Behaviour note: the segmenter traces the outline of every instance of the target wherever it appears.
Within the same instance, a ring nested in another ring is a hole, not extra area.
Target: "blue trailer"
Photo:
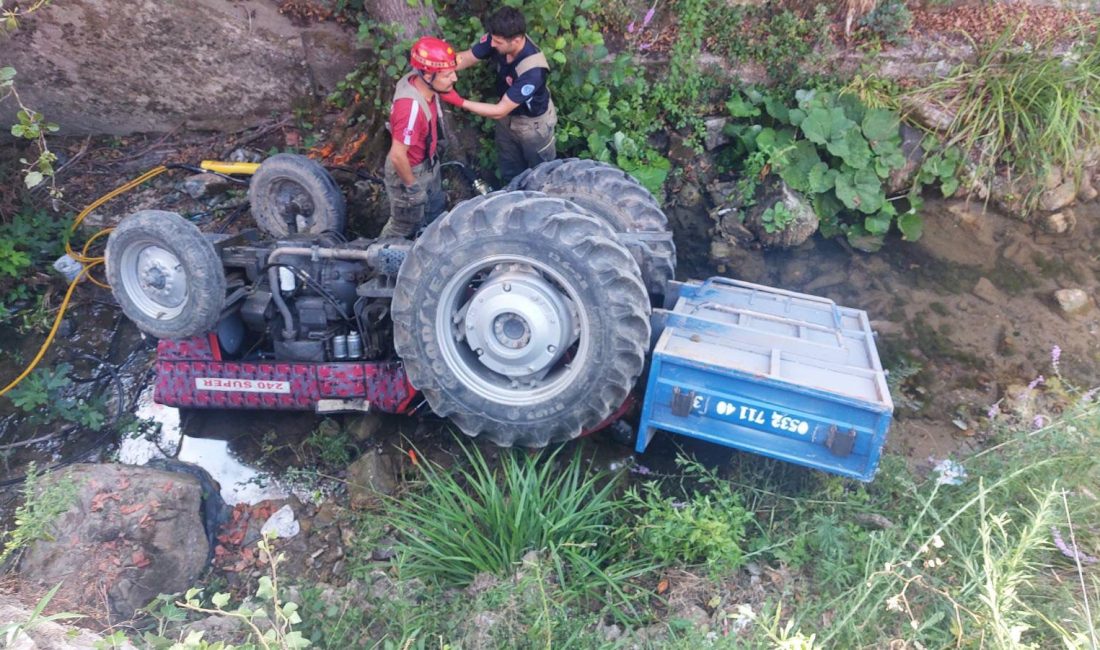
[[[702,282],[670,283],[664,310],[655,310],[653,352],[635,450],[643,453],[659,429],[861,480],[872,480],[879,463],[894,408],[865,311],[842,307],[824,298],[717,277]]]

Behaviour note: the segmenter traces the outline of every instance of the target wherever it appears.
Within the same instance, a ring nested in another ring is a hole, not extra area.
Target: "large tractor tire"
[[[643,369],[650,334],[649,299],[634,260],[607,225],[575,204],[535,192],[498,192],[463,202],[424,231],[400,269],[392,305],[395,345],[413,385],[421,390],[435,413],[449,417],[469,436],[483,436],[502,446],[540,447],[577,437],[584,430],[600,423],[622,404]]]
[[[298,233],[317,234],[328,231],[343,233],[346,226],[346,205],[344,196],[330,174],[317,162],[304,156],[292,154],[277,154],[263,161],[250,182],[248,193],[252,213],[258,228],[265,233],[276,238]]]
[[[544,163],[517,176],[508,187],[509,190],[524,190],[541,192],[571,201],[603,219],[619,234],[619,240],[626,245],[640,267],[644,283],[651,294],[664,295],[666,283],[675,277],[676,251],[666,216],[651,193],[634,178],[619,168],[593,160],[563,159]]]
[[[110,234],[106,248],[107,278],[113,293],[123,311],[143,332],[157,338],[178,339],[204,334],[214,329],[220,317],[225,298],[226,282],[221,261],[213,245],[197,227],[176,213],[157,210],[144,210],[127,217]]]

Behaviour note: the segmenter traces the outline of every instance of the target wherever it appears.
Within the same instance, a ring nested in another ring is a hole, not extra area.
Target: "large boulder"
[[[67,0],[46,6],[27,17],[10,37],[0,40],[0,61],[18,70],[16,81],[22,101],[61,126],[62,133],[123,135],[136,132],[165,132],[180,127],[232,131],[275,113],[287,113],[296,98],[329,93],[359,61],[354,30],[330,23],[298,27],[278,12],[278,4],[261,0],[168,2],[149,0]],[[12,101],[0,105],[0,124],[12,124],[17,107]]]
[[[77,486],[72,505],[51,527],[53,539],[37,541],[28,548],[18,568],[23,578],[45,587],[62,584],[57,597],[59,602],[78,603],[82,611],[103,611],[104,599],[114,619],[128,619],[159,594],[179,592],[193,586],[207,564],[209,546],[202,516],[203,489],[199,480],[193,476],[142,467],[110,464],[98,465],[83,464],[50,476],[47,480],[61,480],[68,474]]]
[[[819,219],[812,206],[804,196],[792,189],[783,181],[766,184],[757,194],[758,198],[755,204],[744,210],[744,226],[755,234],[762,246],[769,248],[791,248],[804,244],[819,228]],[[778,210],[790,215],[790,221],[782,228],[770,233],[764,221],[764,216],[767,210]]]

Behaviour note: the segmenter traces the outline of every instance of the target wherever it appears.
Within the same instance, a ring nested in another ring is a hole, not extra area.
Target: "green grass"
[[[674,473],[630,487],[630,475],[607,475],[588,465],[582,444],[533,455],[507,450],[491,461],[471,444],[451,470],[420,461],[420,481],[388,504],[385,514],[363,513],[362,535],[373,538],[393,527],[402,547],[392,563],[367,565],[345,591],[301,590],[302,633],[319,647],[439,648],[448,647],[527,648],[870,648],[887,647],[968,648],[1085,648],[1096,642],[1100,580],[1087,558],[1064,550],[1100,556],[1100,405],[1068,387],[1055,370],[1036,398],[1047,417],[1041,428],[998,415],[986,424],[992,438],[984,450],[960,461],[968,474],[960,485],[940,484],[935,473],[911,470],[904,459],[888,454],[874,482],[864,484],[741,453],[719,467],[682,459]],[[680,618],[684,601],[707,613],[706,628]],[[349,564],[372,546],[349,549]],[[621,636],[606,632],[613,622]]]
[[[1000,169],[1013,176],[1024,174],[1039,176],[1051,165],[1058,165],[1070,176],[1079,175],[1082,169],[1082,151],[1100,143],[1100,47],[1094,34],[1065,55],[1050,54],[1050,44],[1040,44],[1032,51],[1009,49],[1013,33],[1010,29],[989,45],[976,45],[976,62],[962,64],[944,79],[914,92],[916,97],[943,105],[955,115],[947,136],[947,145],[956,145],[975,153],[978,177],[988,177]]]

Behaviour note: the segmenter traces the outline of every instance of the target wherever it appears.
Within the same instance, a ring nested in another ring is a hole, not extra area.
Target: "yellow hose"
[[[56,335],[77,284],[85,275],[93,284],[109,290],[108,285],[94,278],[90,272],[94,267],[104,264],[104,256],[92,256],[88,254],[92,243],[112,230],[108,227],[93,234],[85,243],[80,254],[76,253],[67,241],[65,246],[66,254],[84,266],[71,283],[59,308],[52,327],[45,341],[34,358],[22,373],[0,391],[1,397],[17,385],[31,373],[44,356]],[[86,207],[76,216],[70,229],[70,240],[84,219],[93,211],[108,201],[136,187],[168,170],[167,166],[158,166],[104,195]]]
[[[17,385],[31,373],[43,357],[54,339],[76,286],[82,278],[86,274],[94,267],[102,263],[100,260],[86,265],[70,283],[50,331],[45,341],[38,351],[35,357],[19,376],[0,390],[1,397]]]

